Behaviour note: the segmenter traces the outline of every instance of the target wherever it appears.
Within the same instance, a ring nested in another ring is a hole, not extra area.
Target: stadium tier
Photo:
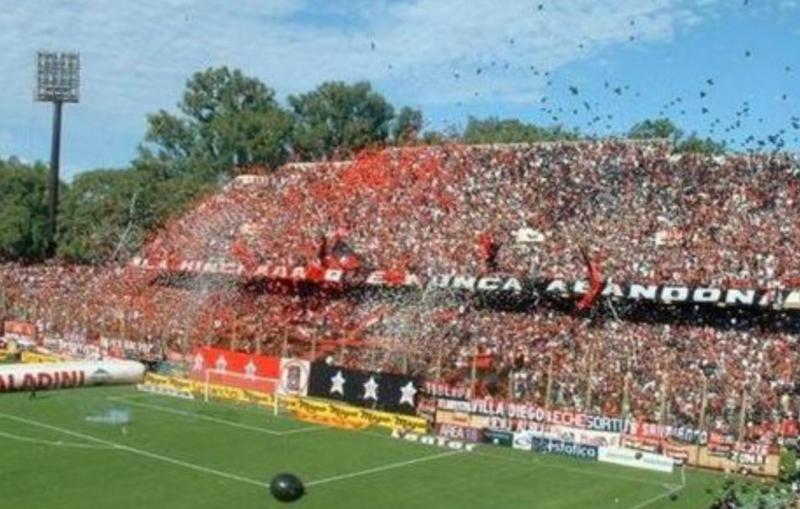
[[[440,146],[364,152],[352,162],[287,166],[268,176],[240,176],[161,230],[128,266],[95,269],[54,265],[29,268],[6,264],[1,270],[4,306],[12,317],[36,322],[42,332],[135,340],[161,352],[186,352],[195,344],[304,357],[332,356],[338,365],[419,375],[469,387],[479,394],[597,415],[629,415],[655,422],[696,427],[769,440],[796,422],[797,339],[800,332],[800,229],[798,161],[779,155],[711,157],[672,154],[669,144],[617,142],[485,146]]]

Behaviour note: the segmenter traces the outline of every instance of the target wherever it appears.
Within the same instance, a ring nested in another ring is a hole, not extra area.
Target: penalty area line
[[[263,488],[268,488],[269,484],[256,480],[188,462],[114,442],[52,425],[4,413],[0,413],[0,418],[4,418],[10,420],[58,432],[88,441],[107,446],[114,449],[124,451],[152,459],[228,479],[233,480]]]
[[[317,426],[297,428],[285,431],[276,431],[269,428],[254,426],[224,419],[205,415],[194,412],[179,410],[164,406],[136,401],[123,397],[108,396],[107,399],[140,407],[177,415],[206,421],[270,435],[275,436],[283,436],[320,430],[325,428]]]
[[[429,455],[405,461],[364,470],[311,481],[305,484],[310,487],[363,476],[413,465],[451,456],[460,454],[464,451],[449,451],[446,452]]]
[[[84,449],[107,450],[113,449],[112,447],[98,444],[85,444],[69,442],[53,441],[28,437],[0,431],[0,437],[20,442],[58,447]]]
[[[665,483],[665,486],[670,487],[666,492],[659,495],[655,496],[636,505],[629,509],[642,509],[662,499],[672,495],[684,489],[686,485],[685,472],[685,467],[681,467],[681,485],[672,485]]]
[[[114,401],[126,403],[131,405],[190,418],[207,421],[247,430],[280,437],[281,433],[267,428],[263,428],[235,422],[187,411],[179,410],[159,405],[145,403],[117,397],[109,396],[108,399]]]

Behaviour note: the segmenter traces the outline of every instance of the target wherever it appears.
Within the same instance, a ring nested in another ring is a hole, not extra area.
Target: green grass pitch
[[[501,509],[664,509],[668,508],[697,509],[707,507],[713,497],[706,488],[718,491],[724,479],[717,475],[691,470],[670,475],[483,445],[470,454],[392,439],[386,430],[350,431],[317,427],[260,409],[229,404],[179,400],[119,387],[84,389],[42,393],[34,401],[22,393],[0,396],[0,507],[12,509],[221,509],[251,509],[285,506],[270,497],[267,484],[273,474],[284,471],[298,474],[307,485],[307,496],[289,507],[337,509],[381,508]],[[133,422],[124,426],[91,422],[87,417],[102,415],[112,409],[129,409]],[[669,500],[674,491],[679,499]]]

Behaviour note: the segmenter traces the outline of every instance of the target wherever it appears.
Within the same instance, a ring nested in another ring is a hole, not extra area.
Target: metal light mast
[[[48,192],[47,257],[51,257],[55,254],[56,244],[58,198],[59,192],[59,178],[62,108],[64,103],[79,103],[80,67],[80,54],[70,52],[54,52],[38,51],[37,56],[37,76],[35,94],[35,100],[39,102],[53,102],[54,109],[51,150],[50,173]]]

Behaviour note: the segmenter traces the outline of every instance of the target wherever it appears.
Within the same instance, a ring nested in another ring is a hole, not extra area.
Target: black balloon
[[[297,500],[305,494],[305,489],[301,480],[295,475],[287,473],[281,473],[274,476],[270,483],[270,491],[273,497],[282,502],[292,502]]]

